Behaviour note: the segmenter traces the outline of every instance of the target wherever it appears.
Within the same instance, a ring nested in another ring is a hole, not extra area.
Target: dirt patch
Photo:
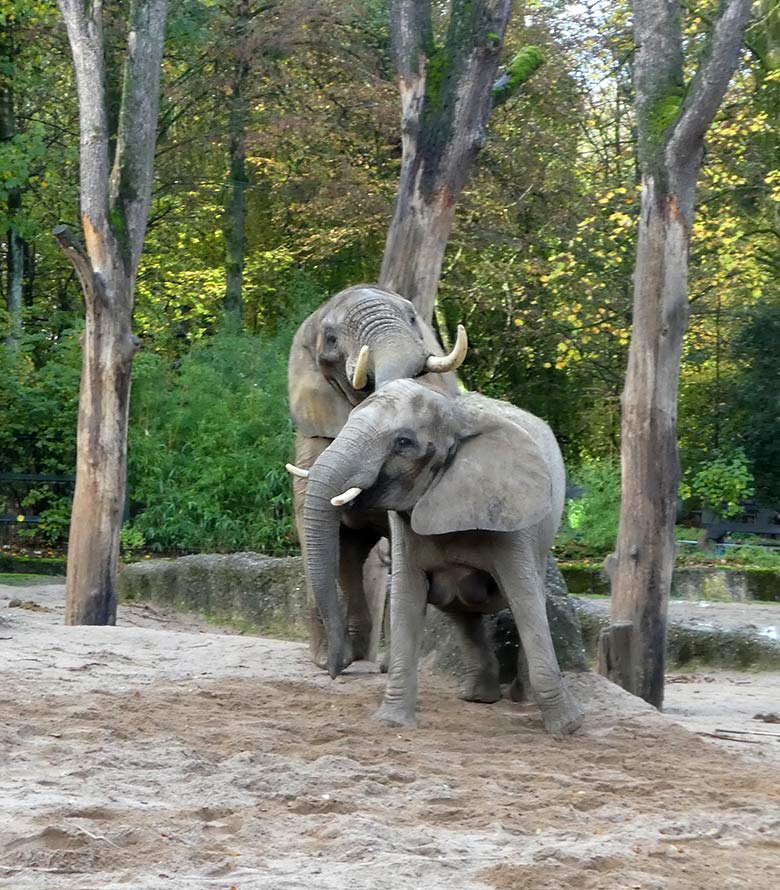
[[[280,641],[146,627],[66,628],[52,623],[54,614],[7,610],[0,605],[4,676],[0,699],[0,886],[15,890],[153,890],[331,888],[363,890],[475,890],[479,888],[655,888],[693,890],[715,883],[724,888],[774,888],[780,881],[780,766],[772,760],[756,765],[697,737],[596,676],[569,676],[568,682],[587,710],[584,730],[575,738],[557,742],[545,734],[535,707],[503,701],[488,706],[460,702],[450,682],[425,673],[421,680],[418,731],[387,730],[370,720],[385,681],[364,664],[333,682],[308,663],[303,645]]]

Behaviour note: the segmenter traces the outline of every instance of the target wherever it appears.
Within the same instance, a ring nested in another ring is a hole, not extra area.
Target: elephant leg
[[[502,697],[499,681],[499,666],[482,614],[463,612],[451,612],[449,614],[458,632],[463,656],[463,668],[460,685],[459,697],[467,701],[491,703],[497,701]]]
[[[363,582],[369,611],[371,618],[371,635],[367,659],[375,662],[377,658],[384,626],[386,613],[390,610],[386,608],[389,597],[389,540],[383,537],[371,551],[363,567]],[[389,639],[389,627],[386,632],[386,638]]]
[[[544,590],[544,572],[534,545],[533,531],[516,534],[512,543],[498,554],[496,561],[496,579],[512,610],[528,662],[529,685],[532,697],[541,710],[545,728],[555,736],[570,734],[581,725],[583,715],[579,705],[572,699],[564,685],[555,654],[547,617]]]
[[[370,652],[372,619],[364,586],[363,568],[369,553],[379,539],[379,534],[367,531],[352,529],[342,526],[340,537],[340,553],[339,580],[346,599],[347,611],[347,630],[352,651],[352,656],[356,661],[368,658]]]
[[[517,663],[517,674],[510,687],[509,694],[510,698],[514,701],[520,703],[530,700],[531,696],[531,691],[528,661],[522,643],[519,641]]]
[[[309,650],[312,661],[319,667],[326,668],[328,655],[326,631],[307,575],[306,580],[307,619],[309,637]],[[308,470],[318,457],[330,443],[330,439],[307,437],[298,432],[295,443],[295,465]],[[306,480],[293,476],[293,500],[297,535],[304,560],[306,565],[305,535],[303,524],[303,512]]]
[[[384,651],[380,663],[380,672],[385,674],[389,672],[390,656],[391,622],[391,612],[390,597],[388,594],[387,601],[384,613],[383,629],[384,641]],[[391,569],[388,569],[388,582],[391,582]]]
[[[375,718],[388,724],[412,727],[416,726],[416,707],[418,676],[418,667],[424,628],[428,586],[425,574],[417,565],[413,555],[413,542],[405,525],[396,515],[391,513],[391,545],[392,555],[390,613],[391,630],[390,641],[390,657],[383,703],[375,713]]]

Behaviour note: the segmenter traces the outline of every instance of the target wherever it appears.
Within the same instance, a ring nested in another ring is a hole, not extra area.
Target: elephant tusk
[[[351,382],[354,389],[361,390],[365,387],[368,381],[368,375],[367,373],[370,350],[368,345],[362,345],[354,368]]]
[[[352,487],[341,494],[332,498],[331,500],[331,504],[336,507],[343,506],[351,502],[361,493],[363,489],[359,487]]]
[[[466,356],[468,347],[468,340],[466,331],[463,325],[458,325],[456,341],[452,350],[449,355],[441,357],[430,355],[427,360],[426,365],[426,371],[437,373],[443,373],[456,370],[463,362]]]
[[[309,471],[305,469],[300,468],[290,463],[285,464],[286,469],[291,475],[296,476],[300,478],[307,479],[309,476]]]

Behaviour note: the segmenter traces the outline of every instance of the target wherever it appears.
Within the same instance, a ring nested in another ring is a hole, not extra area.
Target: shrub
[[[616,461],[603,460],[585,463],[571,474],[571,481],[583,488],[583,495],[569,502],[561,535],[562,543],[574,542],[600,554],[610,552],[614,546],[617,535],[621,493],[620,466]]]
[[[300,317],[284,329],[267,338],[222,333],[193,348],[176,369],[170,369],[158,355],[142,353],[136,360],[134,371],[129,454],[129,491],[133,517],[132,528],[142,535],[148,548],[158,551],[232,551],[246,549],[281,555],[295,549],[290,480],[284,465],[292,455],[293,429],[288,412],[286,381],[289,346]],[[300,310],[302,318],[311,302]]]
[[[743,502],[754,494],[753,479],[745,452],[741,449],[737,449],[730,455],[709,461],[685,480],[681,486],[681,496],[686,499],[694,498],[701,501],[702,505],[723,518],[734,516],[741,512]]]

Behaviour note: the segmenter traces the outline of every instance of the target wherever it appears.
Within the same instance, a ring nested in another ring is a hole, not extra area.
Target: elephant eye
[[[337,342],[337,338],[334,332],[328,332],[325,336],[325,343],[330,346],[335,346]]]
[[[416,446],[416,441],[411,437],[407,435],[400,435],[396,437],[394,444],[396,453],[406,452],[412,449]]]

